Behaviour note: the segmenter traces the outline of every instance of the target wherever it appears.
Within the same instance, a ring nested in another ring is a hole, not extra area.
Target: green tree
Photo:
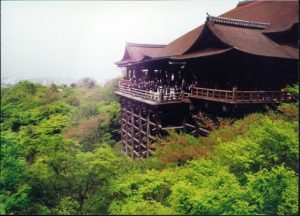
[[[259,120],[254,123],[248,125],[248,130],[231,141],[227,142],[221,142],[215,147],[217,154],[225,165],[229,165],[231,170],[241,179],[245,181],[245,174],[248,172],[256,172],[263,168],[270,168],[283,163],[295,170],[299,169],[297,161],[299,156],[298,149],[298,127],[296,123],[282,120],[283,119],[272,120],[268,116],[260,114],[251,114],[259,116]],[[253,118],[250,115],[249,118]]]
[[[0,167],[0,194],[1,208],[2,214],[21,214],[28,211],[26,210],[30,204],[30,200],[29,193],[31,188],[26,182],[26,165],[24,157],[22,155],[22,150],[21,146],[17,142],[15,134],[11,132],[7,131],[1,133],[1,149],[0,156],[1,160]]]
[[[255,204],[258,208],[257,212],[264,214],[279,214],[283,215],[292,214],[298,214],[298,178],[297,174],[293,171],[284,167],[283,165],[279,165],[281,166],[272,167],[271,170],[265,169],[265,168],[254,174],[248,174],[247,176],[248,180],[247,187],[248,194],[251,199],[250,202]]]

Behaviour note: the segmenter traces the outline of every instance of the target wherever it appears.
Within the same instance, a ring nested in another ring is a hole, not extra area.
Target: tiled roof
[[[222,50],[229,48],[252,54],[266,56],[284,58],[299,59],[298,51],[298,47],[279,44],[269,38],[266,33],[271,32],[286,32],[298,23],[299,17],[299,1],[245,1],[233,9],[217,17],[208,15],[206,23],[200,26],[178,38],[167,45],[135,45],[127,44],[124,56],[122,61],[141,61],[146,58],[163,58],[165,57],[181,59],[190,56],[201,56],[219,53]],[[208,47],[212,44],[204,44],[211,40],[216,40],[214,46]],[[215,45],[219,43],[219,47]]]

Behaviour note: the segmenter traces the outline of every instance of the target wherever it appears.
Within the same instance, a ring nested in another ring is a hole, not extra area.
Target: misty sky
[[[217,16],[237,6],[238,0],[198,0],[194,1],[92,1],[1,1],[1,78],[9,77],[17,79],[40,78],[46,77],[53,78],[64,78],[77,79],[83,77],[91,77],[102,83],[105,80],[119,76],[121,72],[114,63],[122,58],[126,42],[166,44],[205,22],[207,11],[210,15]]]

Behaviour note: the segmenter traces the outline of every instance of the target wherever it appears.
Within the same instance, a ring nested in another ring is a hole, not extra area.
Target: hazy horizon
[[[114,63],[122,58],[126,42],[163,44],[167,44],[205,22],[206,13],[217,16],[237,6],[238,0],[200,0],[196,1],[118,1],[1,1],[1,79],[39,79],[43,78],[56,79],[68,79],[77,80],[83,77],[91,77],[102,83],[107,80],[121,75],[121,71]]]

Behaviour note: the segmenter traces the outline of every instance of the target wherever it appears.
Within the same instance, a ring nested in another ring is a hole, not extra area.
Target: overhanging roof
[[[221,42],[223,45],[223,47],[217,47],[211,48],[207,47],[196,51],[190,52],[172,57],[172,59],[185,59],[202,57],[207,56],[215,55],[227,52],[231,50],[237,50],[245,53],[269,57],[285,58],[290,59],[299,59],[299,49],[286,45],[281,45],[276,43],[266,36],[261,33],[260,29],[254,28],[238,28],[234,26],[229,25],[217,24],[212,22],[210,23],[206,23],[202,33],[199,38],[197,43],[194,44],[194,46],[199,47],[203,47],[203,42],[207,43],[206,37],[214,38],[215,44]],[[242,21],[239,25],[243,25]],[[210,34],[206,34],[206,32],[210,32]],[[247,24],[255,25],[254,23]]]
[[[274,57],[295,59],[299,58],[298,53],[298,49],[296,48],[280,45],[276,43],[266,36],[260,32],[262,31],[258,29],[238,28],[234,26],[215,24],[211,24],[207,24],[212,32],[222,41],[226,44],[236,49],[247,53],[264,56],[270,57]]]
[[[153,58],[158,57],[163,47],[164,49],[165,45],[149,44],[143,44],[131,43],[127,43],[126,46],[124,54],[122,60],[121,60],[115,63],[120,66],[122,65],[141,61],[148,58]]]
[[[254,1],[242,5],[219,16],[221,17],[248,21],[257,22],[269,23],[270,25],[261,31],[271,32],[282,31],[290,28],[293,24],[298,22],[299,16],[298,7],[298,1]],[[160,56],[168,56],[181,55],[186,53],[200,37],[202,32],[204,28],[204,25],[202,25],[175,40],[170,43],[161,51]],[[242,27],[237,29],[243,29]]]
[[[279,44],[272,40],[264,33],[275,32],[283,32],[288,30],[298,22],[299,17],[298,8],[299,10],[298,1],[247,1],[247,3],[239,4],[236,8],[225,13],[218,17],[208,20],[205,24],[198,27],[173,41],[166,46],[152,47],[146,46],[137,48],[127,44],[123,59],[117,65],[137,62],[141,62],[145,59],[169,58],[178,59],[183,59],[192,58],[210,55],[214,55],[228,51],[230,49],[235,49],[247,53],[264,56],[273,57],[293,59],[299,59],[299,49],[291,46]],[[215,40],[215,44],[206,42],[211,40]],[[209,31],[210,35],[205,33]]]

